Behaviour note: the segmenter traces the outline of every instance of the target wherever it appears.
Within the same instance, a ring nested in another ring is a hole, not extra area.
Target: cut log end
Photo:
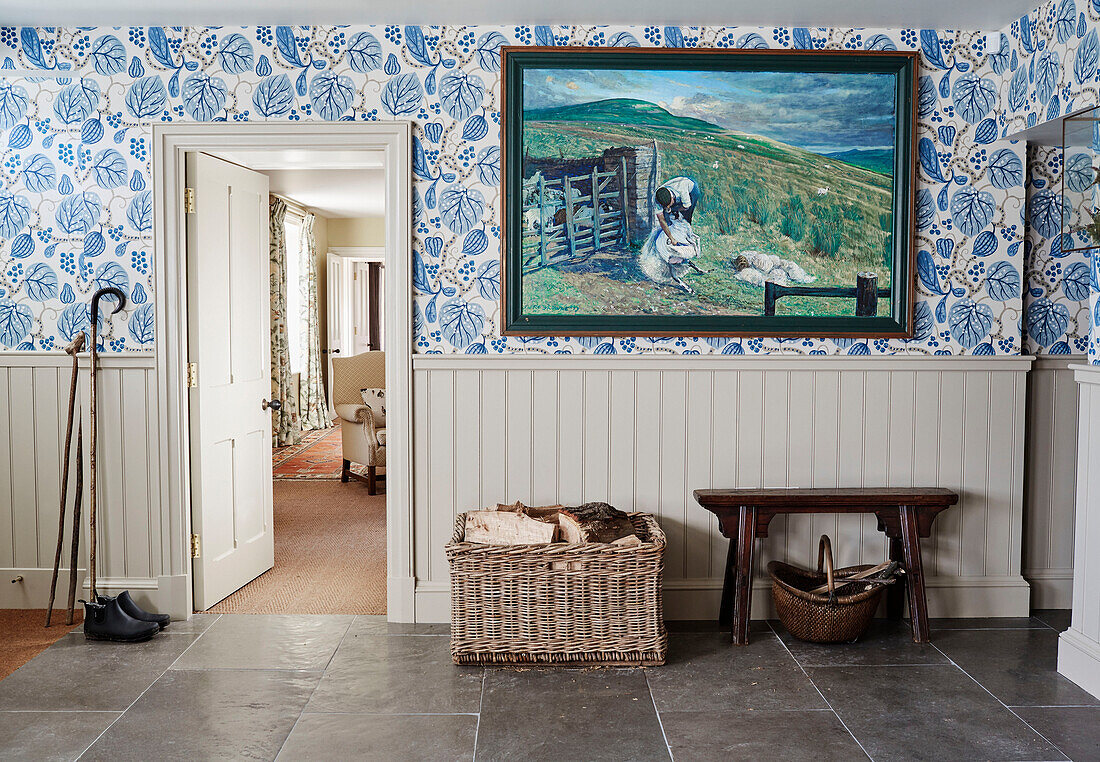
[[[634,526],[627,514],[605,503],[594,502],[575,507],[562,508],[558,516],[564,541],[572,543],[595,542],[610,543],[620,539],[634,535]]]
[[[500,503],[488,508],[467,513],[464,539],[468,542],[493,545],[544,544],[559,541],[573,544],[590,543],[607,543],[629,547],[643,544],[641,538],[637,537],[629,515],[605,503],[595,502],[572,507],[558,505],[531,507],[518,502],[512,504]]]
[[[556,540],[557,526],[552,523],[539,520],[518,512],[510,511],[483,510],[468,513],[466,517],[465,532],[465,541],[492,545],[547,544]]]

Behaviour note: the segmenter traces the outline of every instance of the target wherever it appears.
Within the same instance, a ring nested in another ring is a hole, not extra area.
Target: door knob
[[[339,354],[341,350],[338,347],[337,349],[330,350],[332,354]]]
[[[261,406],[263,410],[267,410],[269,408],[274,411],[278,411],[281,409],[282,405],[281,401],[277,400],[273,400],[269,401],[264,399]]]

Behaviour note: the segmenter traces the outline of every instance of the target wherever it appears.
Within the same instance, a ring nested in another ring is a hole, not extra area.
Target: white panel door
[[[197,385],[190,390],[192,529],[200,537],[200,554],[193,562],[195,608],[206,610],[273,566],[273,534],[271,412],[265,407],[271,392],[270,353],[269,240],[268,177],[202,153],[187,154],[187,186],[195,191],[195,212],[187,215],[188,299],[188,358],[197,365]]]
[[[327,358],[328,366],[330,418],[335,416],[332,394],[332,358],[337,355],[349,356],[355,353],[350,350],[350,339],[349,332],[351,324],[349,300],[349,284],[352,277],[349,259],[330,252],[327,256],[327,317],[328,335]]]
[[[350,289],[352,309],[353,334],[352,341],[352,354],[358,354],[377,348],[371,346],[370,338],[371,308],[369,296],[370,266],[369,262],[362,260],[355,260],[352,265],[352,281]]]

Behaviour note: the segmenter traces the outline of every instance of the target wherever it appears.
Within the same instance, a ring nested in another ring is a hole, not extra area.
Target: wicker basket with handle
[[[451,651],[455,664],[553,664],[565,666],[598,665],[663,665],[667,654],[667,637],[662,614],[662,583],[665,536],[652,515],[636,513],[629,515],[643,544],[630,547],[601,543],[494,546],[464,542],[465,514],[458,515],[452,540],[446,547],[451,579]]]
[[[772,581],[773,599],[780,619],[789,632],[801,640],[822,643],[853,641],[861,636],[870,624],[885,586],[893,581],[892,575],[882,579],[860,579],[852,594],[836,595],[836,589],[845,586],[854,575],[875,568],[869,565],[853,566],[834,570],[830,539],[824,534],[819,541],[818,571],[814,573],[779,561],[771,561],[766,568]],[[811,592],[823,584],[827,584],[827,593]]]

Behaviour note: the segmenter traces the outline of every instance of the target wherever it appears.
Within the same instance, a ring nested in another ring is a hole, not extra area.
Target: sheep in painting
[[[675,244],[671,242],[660,227],[655,227],[648,237],[638,256],[638,265],[647,278],[661,285],[674,285],[693,296],[696,292],[683,281],[683,277],[693,269],[699,272],[705,272],[691,261],[701,253],[700,241],[687,221],[680,218],[670,220],[669,225]]]
[[[778,256],[756,251],[747,251],[734,257],[732,263],[735,270],[734,278],[750,285],[762,288],[766,282],[770,281],[783,286],[793,284],[806,284],[814,282],[818,277],[809,274],[795,262],[783,259]]]

